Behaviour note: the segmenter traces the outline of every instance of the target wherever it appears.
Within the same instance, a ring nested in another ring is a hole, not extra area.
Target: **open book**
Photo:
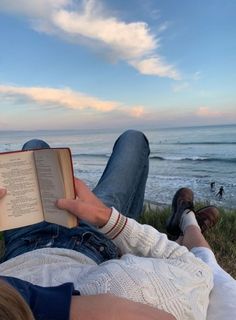
[[[55,149],[42,149],[26,151],[21,151],[5,153],[0,153],[0,186],[7,188],[7,194],[4,198],[0,199],[0,230],[6,230],[33,224],[45,221],[57,224],[71,228],[77,225],[77,219],[67,211],[58,209],[55,204],[56,200],[60,198],[75,198],[75,193],[72,161],[70,149],[66,148],[57,148]]]

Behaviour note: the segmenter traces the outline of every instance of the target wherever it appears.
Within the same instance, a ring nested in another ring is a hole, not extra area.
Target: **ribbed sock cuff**
[[[193,225],[197,227],[201,230],[196,219],[195,213],[191,210],[190,209],[186,209],[183,214],[181,218],[180,224],[180,228],[183,233],[185,232],[185,231],[188,226]]]

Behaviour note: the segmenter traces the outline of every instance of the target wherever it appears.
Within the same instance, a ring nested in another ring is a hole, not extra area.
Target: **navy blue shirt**
[[[29,306],[36,320],[68,320],[70,313],[70,307],[72,295],[80,295],[79,291],[75,291],[73,283],[66,283],[58,286],[52,287],[43,287],[31,284],[31,283],[13,277],[9,277],[1,276],[1,279],[7,282],[17,290],[24,299]]]

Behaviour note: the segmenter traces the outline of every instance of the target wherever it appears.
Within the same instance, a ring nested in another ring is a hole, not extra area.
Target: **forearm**
[[[127,218],[120,214],[115,210],[113,209],[111,216],[106,225],[102,228],[100,228],[100,231],[105,234],[108,238],[112,239],[114,243],[118,246],[122,254],[131,253],[135,255],[158,258],[159,257],[163,257],[168,258],[173,252],[178,250],[182,254],[187,251],[187,249],[178,245],[178,244],[172,241],[169,241],[166,235],[157,231],[156,229],[149,225],[143,225],[139,223],[133,219]]]
[[[168,240],[166,235],[160,233],[152,227],[147,225],[142,225],[132,219],[128,219],[120,214],[120,219],[118,218],[119,214],[116,210],[107,207],[79,180],[75,178],[75,184],[78,198],[74,200],[66,199],[60,199],[57,203],[58,207],[69,211],[78,217],[79,220],[84,220],[91,224],[100,228],[99,230],[109,238],[113,240],[123,254],[128,253],[132,253],[136,255],[152,257],[167,257],[171,256],[172,252],[177,250],[181,251],[180,255],[188,250]]]
[[[76,296],[72,297],[72,301],[70,311],[70,320],[125,320],[176,320],[176,318],[168,313],[164,311],[142,304],[131,301],[126,299],[113,296],[109,294],[100,294],[102,295],[90,296]]]

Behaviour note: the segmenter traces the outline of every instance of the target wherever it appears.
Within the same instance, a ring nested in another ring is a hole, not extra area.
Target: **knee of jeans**
[[[41,149],[47,149],[51,147],[44,141],[39,139],[33,139],[28,141],[23,145],[22,150]]]
[[[148,154],[150,153],[149,144],[149,142],[147,138],[144,133],[138,130],[130,129],[128,130],[127,130],[119,137],[121,138],[125,138],[128,142],[130,141],[134,146],[136,145],[140,145],[148,149]]]

